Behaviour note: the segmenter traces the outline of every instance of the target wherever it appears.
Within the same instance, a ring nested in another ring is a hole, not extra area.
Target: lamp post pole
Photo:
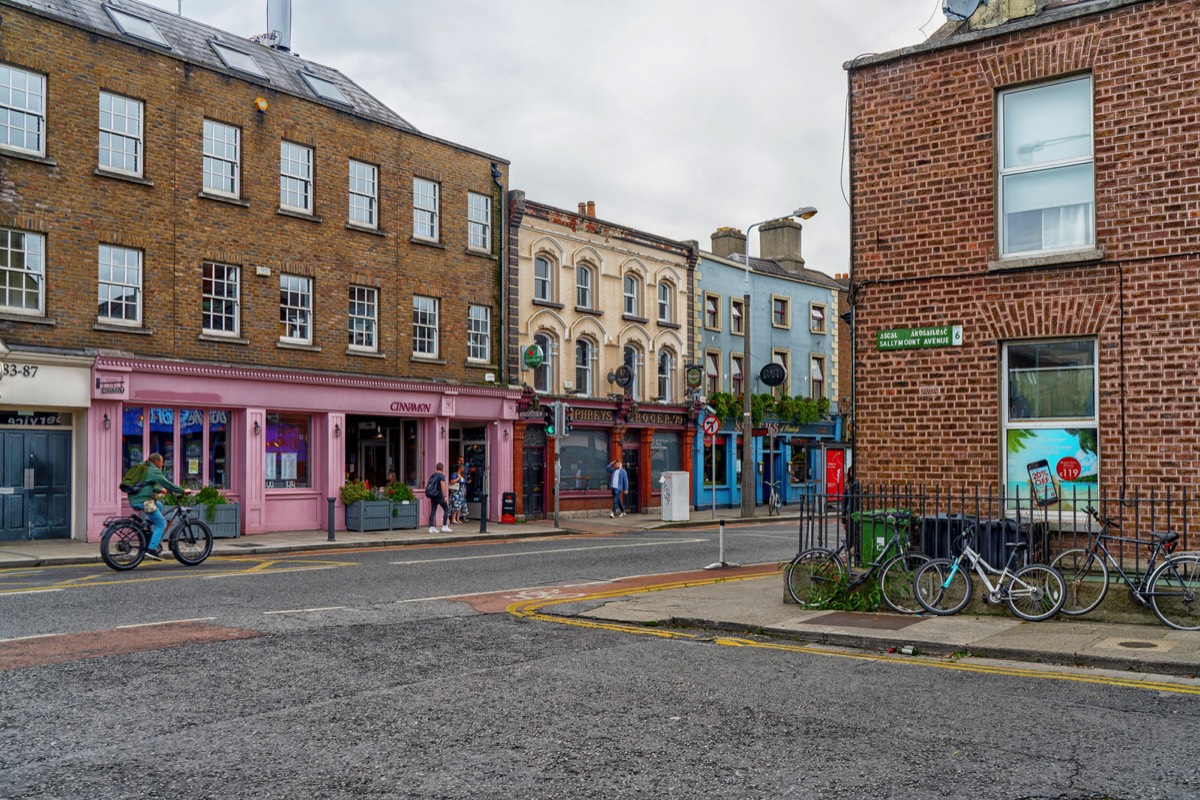
[[[743,307],[742,315],[744,344],[742,369],[743,391],[742,453],[741,460],[741,516],[746,519],[755,517],[756,501],[755,493],[756,487],[753,452],[752,421],[752,405],[751,398],[754,379],[751,358],[751,334],[753,314],[751,309],[750,264],[750,233],[753,228],[775,220],[765,220],[751,224],[746,230],[746,242]],[[782,218],[796,217],[807,220],[817,214],[817,209],[811,206],[803,206]]]

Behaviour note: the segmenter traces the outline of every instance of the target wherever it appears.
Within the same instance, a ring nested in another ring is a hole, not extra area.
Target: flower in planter
[[[349,505],[357,501],[371,501],[385,499],[380,493],[368,486],[365,481],[357,480],[352,480],[344,484],[340,489],[340,493],[342,501],[345,505]]]
[[[387,485],[383,490],[386,497],[394,502],[412,502],[416,499],[413,490],[408,485],[401,482],[394,482]]]
[[[216,506],[229,504],[231,502],[222,489],[208,484],[197,491],[183,497],[176,496],[168,493],[162,498],[162,502],[167,505],[177,505],[181,503],[192,506],[205,506],[210,517],[214,514]]]

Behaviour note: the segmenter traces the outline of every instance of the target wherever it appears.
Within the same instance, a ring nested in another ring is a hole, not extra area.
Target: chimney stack
[[[581,216],[587,216],[587,202],[578,202],[578,214]]]
[[[292,9],[291,0],[267,0],[267,29],[268,35],[278,34],[271,46],[275,49],[287,52],[291,51],[292,15]]]
[[[797,273],[804,269],[805,262],[801,254],[801,241],[802,225],[793,219],[787,218],[763,224],[760,228],[760,258],[774,261],[788,272]]]
[[[747,238],[739,229],[728,227],[722,227],[711,235],[712,252],[719,257],[729,258],[735,255],[745,255]]]
[[[596,214],[595,203],[596,202],[588,200],[586,206],[587,216],[595,218]]]

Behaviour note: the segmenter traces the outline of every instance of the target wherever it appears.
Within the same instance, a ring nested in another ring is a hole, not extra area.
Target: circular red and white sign
[[[705,418],[702,424],[702,429],[705,434],[710,436],[716,433],[719,428],[719,420],[714,416],[710,416]]]
[[[1061,480],[1068,481],[1074,481],[1081,473],[1081,465],[1079,461],[1073,457],[1064,457],[1057,462],[1056,467],[1056,471]]]

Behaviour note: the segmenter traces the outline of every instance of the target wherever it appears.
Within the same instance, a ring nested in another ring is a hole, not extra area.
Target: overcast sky
[[[718,226],[746,227],[805,205],[817,206],[820,214],[803,224],[806,266],[832,274],[849,271],[849,217],[844,195],[845,62],[860,54],[884,52],[921,42],[944,22],[940,0],[497,0],[293,0],[292,48],[299,56],[340,70],[422,131],[511,161],[511,188],[524,190],[529,198],[573,211],[584,200],[596,201],[597,217],[677,240],[696,239],[706,251]],[[266,0],[182,0],[183,15],[244,37],[266,32]],[[179,0],[147,0],[174,13]]]

